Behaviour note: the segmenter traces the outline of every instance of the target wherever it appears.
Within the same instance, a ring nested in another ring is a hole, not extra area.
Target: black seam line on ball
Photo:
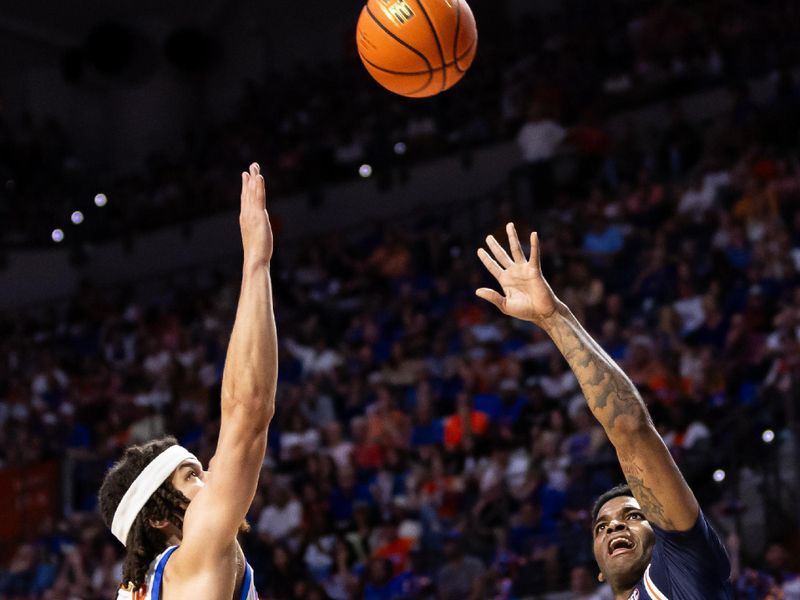
[[[442,46],[438,34],[428,13],[423,4],[422,0],[416,0],[427,21],[433,34],[441,59],[441,65],[445,66],[445,59]],[[442,69],[442,84],[441,91],[445,90],[447,86],[446,85],[447,78],[446,73],[446,69]]]
[[[429,78],[425,85],[420,90],[428,86],[433,78],[433,68],[430,62],[425,55],[390,31],[371,11],[368,5],[365,7],[368,14],[379,27],[388,35],[423,59],[428,68],[428,72]]]
[[[412,76],[423,75],[427,73],[435,72],[442,69],[443,67],[438,67],[430,70],[422,71],[396,71],[379,66],[368,59],[359,51],[360,58],[372,67],[385,73],[403,76]],[[457,62],[467,57],[471,52],[475,44],[474,40],[461,56],[457,57],[454,61],[445,64],[444,68],[456,66]],[[463,68],[460,72],[464,72]]]
[[[420,87],[405,93],[406,94],[415,94],[420,92],[428,87],[432,81],[434,70],[421,71],[413,73],[409,72],[398,72],[383,68],[377,65],[368,59],[359,51],[359,55],[363,62],[367,64],[371,67],[382,72],[402,76],[406,75],[410,76],[415,75],[423,75],[427,73],[428,77],[426,83]]]
[[[455,0],[456,16],[456,25],[453,43],[453,50],[452,54],[454,57],[454,66],[459,73],[464,73],[465,69],[461,69],[458,63],[457,51],[460,29],[461,13],[460,0]],[[470,50],[472,47],[472,42],[470,45]]]

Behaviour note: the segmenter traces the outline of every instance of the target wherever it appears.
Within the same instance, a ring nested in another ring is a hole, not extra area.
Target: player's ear
[[[605,582],[605,578],[602,572],[600,572],[597,578],[600,583],[604,583]]]

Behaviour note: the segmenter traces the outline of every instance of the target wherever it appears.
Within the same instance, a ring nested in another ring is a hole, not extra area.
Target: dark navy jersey
[[[719,538],[701,512],[693,528],[684,532],[665,531],[653,525],[656,539],[651,559],[643,577],[628,600],[712,600],[733,599],[733,594],[730,582],[730,564],[726,551]]]

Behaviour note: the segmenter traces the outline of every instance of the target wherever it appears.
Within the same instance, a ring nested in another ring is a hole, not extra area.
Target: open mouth
[[[629,538],[620,536],[613,539],[608,543],[608,552],[610,556],[617,556],[632,551],[635,545],[633,541]]]

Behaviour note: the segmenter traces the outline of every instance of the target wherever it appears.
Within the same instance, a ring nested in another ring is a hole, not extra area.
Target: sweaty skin
[[[569,364],[581,387],[589,408],[602,426],[615,449],[623,472],[636,500],[629,498],[641,511],[645,521],[670,531],[687,531],[693,527],[699,516],[699,505],[654,426],[647,410],[633,383],[582,326],[566,306],[555,295],[541,272],[538,233],[532,233],[530,258],[525,258],[514,224],[508,223],[507,228],[511,257],[492,235],[485,240],[493,255],[482,248],[478,250],[478,257],[502,287],[503,294],[487,288],[477,289],[476,294],[494,305],[505,314],[534,323],[546,331]],[[642,552],[640,561],[624,551],[612,558],[602,547],[602,541],[595,537],[595,555],[604,577],[610,584],[618,600],[626,600],[638,580],[642,577],[652,550],[653,536],[632,528],[628,519],[621,519],[614,526],[629,530],[642,545],[636,547],[636,552]],[[600,513],[611,510],[609,501]]]

